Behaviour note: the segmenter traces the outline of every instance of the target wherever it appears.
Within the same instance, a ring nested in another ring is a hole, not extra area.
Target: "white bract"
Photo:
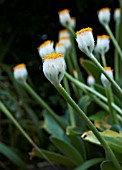
[[[107,53],[110,47],[110,37],[107,35],[103,35],[101,36],[97,36],[97,40],[96,49],[99,54],[101,54],[101,55],[106,53],[106,51]]]
[[[110,17],[111,13],[110,12],[110,8],[103,8],[99,10],[98,13],[98,18],[100,23],[104,25],[105,24],[109,24],[110,20]]]
[[[14,70],[13,73],[14,77],[18,83],[25,83],[27,79],[28,75],[27,68],[26,70],[26,65],[24,64],[20,64],[16,66],[12,69]]]
[[[57,85],[60,84],[60,83],[64,76],[64,74],[66,67],[65,61],[64,59],[64,55],[59,53],[54,53],[47,55],[42,59],[44,60],[43,65],[43,71],[45,76],[53,85]]]
[[[90,74],[87,78],[87,84],[92,87],[95,83],[95,80],[93,76],[91,75]]]
[[[38,51],[41,58],[45,57],[44,56],[54,52],[54,47],[53,49],[54,44],[53,41],[49,40],[46,41],[38,47]]]
[[[110,86],[112,84],[110,82],[102,72],[101,77],[101,81],[104,87],[106,88]],[[113,70],[112,72],[111,67],[106,67],[104,68],[105,72],[109,75],[109,77],[113,79]]]
[[[94,49],[94,38],[92,32],[92,28],[88,28],[90,27],[82,29],[81,30],[76,32],[76,40],[78,44],[79,49],[87,55],[89,56],[93,51]]]
[[[71,12],[67,9],[65,9],[63,10],[58,12],[59,16],[59,20],[62,25],[65,26],[69,25],[71,18],[69,12]]]

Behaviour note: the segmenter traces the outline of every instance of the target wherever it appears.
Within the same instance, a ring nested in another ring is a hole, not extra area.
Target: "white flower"
[[[47,55],[42,59],[44,60],[43,65],[43,71],[45,76],[53,85],[57,85],[60,84],[60,83],[64,76],[64,74],[66,67],[65,61],[64,59],[64,55],[59,53],[54,53]]]
[[[110,12],[110,8],[106,8],[108,7],[104,8],[103,8],[99,10],[98,10],[97,14],[98,12],[98,18],[100,23],[104,25],[105,24],[109,24],[110,20],[110,14],[111,16]]]
[[[101,81],[104,87],[106,88],[111,85],[110,81],[106,78],[104,74],[102,72],[101,77]],[[113,79],[113,72],[111,68],[112,67],[105,67],[104,69],[105,71],[109,76],[110,77]]]
[[[17,82],[21,83],[25,83],[27,79],[28,75],[27,68],[26,70],[26,65],[24,64],[20,64],[16,65],[13,69],[13,73],[14,77],[15,78]]]
[[[41,58],[42,58],[46,55],[54,52],[54,47],[53,49],[54,42],[50,40],[48,40],[46,41],[38,47],[38,51]]]
[[[73,74],[76,79],[78,79],[78,74],[77,70],[73,70]]]
[[[60,30],[59,33],[59,39],[62,37],[69,37],[70,35],[67,29],[63,29],[65,30]]]
[[[87,55],[89,56],[89,54],[91,54],[93,52],[94,48],[94,38],[92,32],[92,28],[88,28],[90,27],[82,29],[81,30],[76,32],[76,40],[78,44],[79,49]]]
[[[116,8],[114,11],[114,20],[117,22],[119,22],[121,17],[121,12],[120,8]]]
[[[95,83],[95,80],[93,76],[91,75],[90,74],[87,78],[87,84],[92,87]]]
[[[65,54],[66,52],[66,48],[65,48],[63,43],[59,42],[57,44],[56,42],[55,51],[57,53]]]
[[[109,48],[110,41],[110,37],[107,35],[103,35],[101,36],[97,36],[97,40],[96,49],[99,54],[102,54],[100,55],[107,53],[105,52],[109,52],[108,51],[110,47]]]
[[[64,44],[65,48],[68,49],[71,47],[71,43],[70,38],[69,36],[66,36],[59,38],[59,42]]]
[[[72,29],[75,29],[76,25],[76,18],[75,17],[71,17],[70,22],[69,24]]]
[[[67,9],[65,9],[63,10],[58,12],[59,16],[59,20],[62,25],[65,26],[69,25],[70,21],[70,16],[69,12],[71,12]]]

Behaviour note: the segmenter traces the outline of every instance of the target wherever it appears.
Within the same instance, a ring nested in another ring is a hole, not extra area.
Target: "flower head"
[[[93,76],[91,75],[90,74],[87,78],[87,84],[92,87],[93,87],[94,83],[95,85],[95,80]]]
[[[66,67],[65,61],[64,59],[64,55],[60,53],[52,53],[47,55],[43,58],[42,59],[44,60],[43,65],[43,71],[46,78],[54,85],[56,85],[60,83],[64,75],[64,74]]]
[[[109,48],[110,41],[110,37],[107,35],[103,35],[101,36],[97,36],[97,40],[96,49],[99,54],[104,54],[108,51],[110,47]]]
[[[65,26],[69,25],[70,21],[70,16],[69,12],[71,12],[67,9],[65,9],[63,10],[58,12],[59,16],[59,20],[62,25]]]
[[[104,87],[106,88],[111,85],[110,81],[106,78],[104,74],[102,72],[101,77],[101,81]],[[113,79],[113,72],[111,68],[112,67],[105,67],[104,69],[105,71],[109,76],[110,77]]]
[[[119,22],[121,17],[121,12],[120,8],[116,8],[114,11],[114,20],[117,22]]]
[[[87,55],[89,56],[89,54],[91,54],[94,49],[94,40],[92,32],[92,28],[88,28],[90,27],[82,29],[81,30],[76,32],[76,40],[78,44],[79,49]]]
[[[70,22],[69,24],[72,29],[75,29],[76,25],[76,18],[75,17],[71,17]]]
[[[78,79],[78,74],[77,70],[73,70],[73,74],[76,79]]]
[[[70,35],[67,29],[62,29],[64,30],[60,30],[59,33],[59,39],[62,37],[69,37]]]
[[[15,78],[17,82],[21,83],[25,83],[27,79],[28,73],[27,72],[26,65],[22,63],[23,64],[19,64],[14,67],[13,66],[13,70],[14,78]]]
[[[60,37],[59,40],[59,42],[64,44],[65,48],[68,49],[71,47],[71,43],[70,38],[69,36],[63,36],[65,37]]]
[[[65,45],[64,47],[64,43],[58,42],[57,44],[56,42],[55,51],[57,53],[65,54],[66,50]]]
[[[105,24],[109,24],[110,20],[110,8],[106,7],[107,8],[103,8],[99,10],[98,10],[97,14],[98,12],[98,18],[100,23],[104,25]]]
[[[46,55],[54,52],[54,47],[53,49],[54,42],[50,40],[48,40],[46,41],[38,47],[38,51],[41,58],[42,58]]]

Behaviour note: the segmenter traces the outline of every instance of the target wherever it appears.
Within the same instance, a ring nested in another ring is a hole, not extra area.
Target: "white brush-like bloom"
[[[104,74],[102,72],[101,77],[101,81],[104,87],[106,88],[111,85],[110,81],[106,78]],[[113,72],[111,68],[112,67],[105,67],[104,69],[105,71],[109,76],[110,77],[113,79]]]
[[[64,44],[64,45],[67,51],[68,48],[69,50],[71,46],[70,36],[69,38],[69,36],[66,36],[59,38],[59,42]]]
[[[69,25],[71,19],[70,14],[70,10],[66,9],[63,10],[58,12],[59,16],[59,20],[62,25],[65,26]]]
[[[121,11],[120,8],[116,8],[114,11],[114,19],[116,22],[120,22],[121,15]]]
[[[54,47],[53,49],[54,43],[54,42],[50,40],[48,40],[46,41],[38,47],[38,51],[41,58],[42,58],[46,55],[54,52]]]
[[[110,14],[111,16],[110,9],[111,8],[105,7],[107,8],[103,8],[99,10],[98,10],[97,14],[98,12],[98,17],[99,21],[102,25],[107,24],[109,24],[110,20]]]
[[[64,71],[65,73],[66,66],[64,58],[64,55],[60,53],[52,53],[50,54],[45,56],[43,59],[44,63],[43,61],[43,71],[45,76],[53,85],[57,85],[60,84],[60,83],[64,76]]]
[[[94,49],[94,38],[92,32],[92,28],[88,28],[90,27],[82,29],[81,30],[76,32],[76,40],[78,44],[79,49],[84,53],[89,56],[93,51]]]
[[[58,35],[59,39],[62,37],[69,37],[70,35],[68,30],[66,29],[62,29],[64,30],[60,30]]]
[[[91,75],[90,74],[87,78],[87,82],[88,86],[93,87],[95,83],[95,80],[93,76]]]
[[[27,79],[28,75],[27,68],[26,70],[26,65],[22,63],[23,64],[19,64],[14,67],[13,68],[13,73],[14,77],[18,83],[25,83]]]
[[[108,51],[110,47],[110,37],[107,35],[100,35],[102,36],[97,36],[97,40],[96,47],[97,52],[102,55],[103,53],[104,55],[107,51],[108,53]]]
[[[63,43],[59,42],[57,44],[56,42],[55,51],[57,53],[65,54],[66,52],[66,48],[65,48]]]
[[[72,29],[75,29],[76,27],[76,18],[75,17],[71,17],[70,22],[69,24]]]

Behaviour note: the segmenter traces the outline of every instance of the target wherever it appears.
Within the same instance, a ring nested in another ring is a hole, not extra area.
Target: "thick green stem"
[[[92,53],[90,54],[89,55],[89,56],[93,62],[97,65],[98,69],[102,72],[111,83],[115,90],[118,91],[119,95],[120,93],[121,99],[122,97],[122,90],[116,82],[106,73],[104,69],[98,61],[94,56]]]
[[[56,114],[45,102],[41,97],[37,95],[35,91],[28,85],[30,84],[24,83],[23,86],[34,99],[36,99],[36,101],[40,104],[42,108],[48,111],[48,112],[60,126],[63,130],[65,130],[65,126],[61,121],[60,119]]]
[[[109,86],[105,89],[106,91],[106,95],[108,99],[108,104],[110,112],[110,113],[112,124],[118,124],[118,122],[115,111],[114,110],[112,107],[113,98],[111,86]]]
[[[107,66],[105,56],[106,55],[102,54],[101,57],[104,68],[105,67]]]
[[[74,101],[68,94],[65,90],[61,85],[61,84],[57,85],[55,87],[57,90],[64,98],[74,109],[82,118],[85,122],[89,128],[89,129],[93,131],[94,134],[98,139],[105,150],[108,154],[111,160],[117,169],[120,170],[122,169],[118,161],[113,152],[106,141],[104,139],[93,124],[86,115],[79,107]]]
[[[117,41],[116,40],[116,39],[113,34],[108,24],[104,24],[104,26],[107,32],[110,36],[113,43],[118,52],[118,54],[120,55],[121,61],[122,59],[122,52],[120,47]]]
[[[114,64],[115,70],[115,79],[118,83],[119,79],[119,67],[120,69],[119,58],[118,53],[116,48],[115,47],[114,56],[114,62],[115,66]],[[119,41],[119,31],[120,21],[116,21],[115,26],[115,36],[118,43]]]
[[[74,115],[73,108],[68,104],[69,111],[70,117],[71,126],[75,127],[76,125],[75,116]],[[70,95],[70,91],[67,79],[65,76],[63,79],[64,86],[69,95]]]
[[[89,87],[83,83],[79,81],[74,78],[69,74],[65,72],[65,76],[78,87],[82,89],[86,89],[87,90],[93,94],[101,99],[105,102],[107,103],[107,98],[100,93],[93,89]],[[118,107],[115,103],[112,102],[112,106],[122,117],[122,109]]]

